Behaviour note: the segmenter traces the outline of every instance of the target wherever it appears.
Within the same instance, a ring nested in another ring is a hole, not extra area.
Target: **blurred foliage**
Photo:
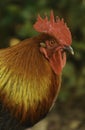
[[[20,0],[0,0],[0,48],[9,46],[10,39],[15,39],[21,40],[26,38],[31,37],[37,34],[35,30],[33,28],[33,24],[34,24],[38,13],[39,13],[43,16],[47,14],[48,16],[49,14],[51,9],[53,9],[55,13],[55,15],[57,15],[64,18],[66,22],[70,28],[72,33],[73,39],[73,43],[72,45],[74,49],[75,55],[73,56],[69,56],[67,64],[63,71],[63,76],[62,87],[59,98],[60,101],[65,101],[83,97],[85,94],[85,49],[85,0],[35,0],[24,0],[26,1]]]

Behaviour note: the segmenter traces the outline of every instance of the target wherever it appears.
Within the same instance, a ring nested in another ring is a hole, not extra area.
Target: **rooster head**
[[[52,68],[55,73],[55,74],[59,75],[62,71],[62,70],[66,63],[66,51],[68,51],[73,54],[74,53],[73,50],[70,45],[71,45],[72,41],[71,31],[70,33],[70,31],[63,19],[61,19],[58,17],[57,16],[55,21],[53,11],[51,11],[50,15],[50,19],[49,21],[47,16],[43,19],[42,19],[39,14],[36,22],[34,25],[35,30],[39,32],[49,36],[50,38],[46,37],[48,38],[44,41],[42,39],[42,43],[40,43],[40,50],[48,60],[49,61]]]

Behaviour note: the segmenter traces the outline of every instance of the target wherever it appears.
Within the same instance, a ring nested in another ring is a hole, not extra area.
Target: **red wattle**
[[[50,63],[51,66],[53,70],[57,75],[61,74],[62,70],[66,63],[66,55],[67,54],[63,53],[63,58],[62,55],[61,51],[57,51],[59,52],[54,53],[52,57],[49,59]]]

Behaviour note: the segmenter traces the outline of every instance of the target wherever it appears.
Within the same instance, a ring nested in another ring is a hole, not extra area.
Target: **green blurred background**
[[[84,102],[85,94],[85,0],[30,0],[0,0],[0,48],[4,48],[17,43],[18,42],[22,40],[36,35],[37,34],[35,30],[33,28],[33,24],[35,23],[38,12],[42,16],[46,15],[46,13],[49,17],[50,11],[52,9],[53,9],[55,14],[61,18],[63,17],[65,21],[68,25],[72,33],[73,41],[72,46],[76,55],[72,56],[68,55],[67,62],[67,64],[63,71],[62,87],[57,101],[55,106],[50,115],[56,114],[59,116],[57,119],[59,123],[58,124],[63,120],[64,124],[59,125],[55,126],[55,121],[49,124],[50,121],[48,121],[48,126],[42,129],[43,130],[73,130],[71,129],[80,130],[85,130],[85,126],[82,125],[85,124],[85,100]],[[71,121],[74,123],[67,127],[68,122],[72,123]],[[79,117],[75,119],[74,115],[79,115]],[[70,115],[69,114],[73,116],[71,117],[67,117],[66,115]],[[80,122],[75,124],[76,120]],[[41,130],[41,127],[40,125],[39,129]],[[54,125],[53,127],[49,125]],[[60,117],[61,119],[59,122]],[[51,118],[50,116],[49,119]],[[73,125],[74,127],[71,126]],[[32,128],[35,129],[37,128]]]

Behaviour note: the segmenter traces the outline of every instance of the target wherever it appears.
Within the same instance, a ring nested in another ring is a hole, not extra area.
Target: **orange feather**
[[[38,37],[31,38],[23,41],[19,44],[17,45],[6,49],[0,50],[0,95],[0,99],[5,108],[7,108],[14,117],[18,119],[21,123],[27,124],[28,121],[30,125],[36,124],[35,123],[41,119],[47,114],[51,107],[58,93],[60,84],[60,76],[55,75],[55,74],[52,70],[48,61],[40,51],[39,49],[40,47],[40,43],[43,40],[49,39],[50,37],[43,34]]]

